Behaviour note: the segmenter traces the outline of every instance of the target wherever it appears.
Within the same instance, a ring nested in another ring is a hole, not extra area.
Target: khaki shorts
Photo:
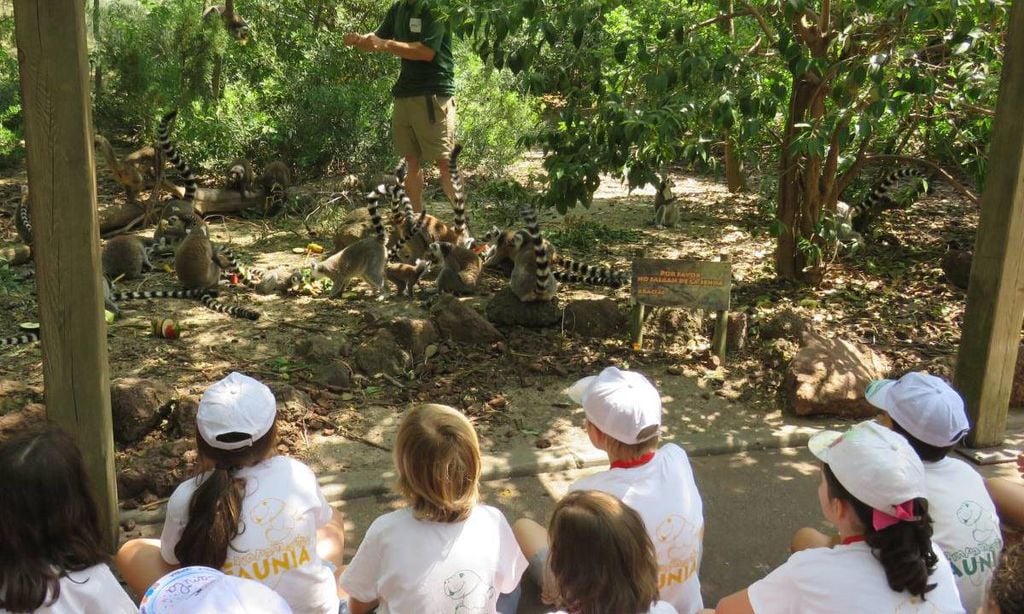
[[[456,114],[454,97],[433,96],[418,96],[395,98],[392,119],[392,129],[395,152],[402,157],[413,157],[423,160],[431,160],[446,159],[454,146],[455,138],[455,122]],[[428,99],[433,111],[433,123],[428,112]]]

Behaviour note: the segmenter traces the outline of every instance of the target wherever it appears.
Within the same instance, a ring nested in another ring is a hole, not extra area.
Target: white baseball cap
[[[874,421],[865,421],[856,425],[844,433],[826,430],[811,437],[808,446],[811,452],[830,467],[836,478],[849,493],[872,508],[890,515],[895,515],[897,507],[911,500],[926,497],[924,467],[916,453],[902,436]]]
[[[923,442],[938,447],[948,447],[954,445],[968,433],[970,429],[962,398],[952,387],[939,377],[920,372],[911,372],[896,380],[874,380],[868,387],[865,393],[866,401],[884,411],[909,434]]]
[[[270,588],[262,583],[225,574],[212,568],[197,566],[189,566],[174,571],[162,577],[148,588],[140,603],[140,614],[247,614],[257,612],[264,614],[290,614],[292,610],[284,599]]]
[[[660,395],[653,385],[642,375],[636,372],[621,370],[615,367],[607,367],[599,375],[582,378],[564,391],[572,400],[583,406],[587,419],[603,432],[617,441],[627,444],[636,444],[651,438],[637,439],[641,432],[653,425],[660,426],[662,408]]]
[[[202,438],[212,447],[225,450],[233,450],[249,446],[269,432],[274,423],[276,412],[276,401],[270,389],[261,382],[238,372],[233,372],[208,387],[202,395],[197,412],[197,425]],[[224,437],[229,434],[242,434],[244,438]]]

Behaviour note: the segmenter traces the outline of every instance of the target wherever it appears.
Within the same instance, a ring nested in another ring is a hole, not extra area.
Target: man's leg
[[[437,161],[437,166],[440,176],[442,188],[450,203],[454,203],[455,197],[455,192],[453,187],[449,165],[449,160],[446,158],[439,158]]]
[[[423,170],[420,164],[419,158],[411,156],[405,156],[407,167],[407,174],[405,182],[405,188],[407,195],[412,203],[414,211],[419,214],[423,209],[422,196],[424,181],[423,174]]]

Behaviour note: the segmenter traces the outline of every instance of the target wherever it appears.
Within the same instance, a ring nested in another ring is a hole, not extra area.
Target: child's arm
[[[369,614],[373,609],[377,607],[379,603],[379,599],[371,602],[362,602],[350,596],[349,599],[349,606],[350,614]]]
[[[320,558],[330,562],[334,567],[334,574],[337,581],[343,570],[344,546],[345,540],[343,516],[333,505],[331,519],[317,530],[317,552]]]
[[[715,610],[715,614],[754,614],[754,612],[747,590],[743,590],[728,596],[720,600]]]

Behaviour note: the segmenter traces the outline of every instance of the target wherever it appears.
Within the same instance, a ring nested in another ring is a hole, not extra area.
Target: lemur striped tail
[[[422,211],[413,221],[411,207],[405,222],[407,226],[407,232],[401,236],[392,246],[389,254],[389,258],[396,259],[400,257],[402,248],[413,238],[421,234],[426,225],[427,217],[426,210]],[[426,243],[430,242],[428,238],[424,237]]]
[[[614,271],[609,267],[592,265],[568,259],[563,259],[560,263],[566,270],[567,273],[582,278],[588,278],[603,279],[611,282],[615,282],[620,285],[628,279],[628,274],[620,271]]]
[[[188,290],[167,290],[145,291],[134,292],[130,291],[112,293],[110,299],[114,302],[119,302],[127,300],[146,299],[193,299],[202,297],[205,294],[215,294],[208,290],[196,289],[190,289]]]
[[[40,335],[36,332],[3,338],[0,338],[0,347],[5,346],[21,345],[30,343],[40,340]]]
[[[194,200],[197,189],[197,183],[194,174],[189,166],[179,155],[176,149],[169,139],[170,125],[177,115],[177,110],[173,110],[164,115],[159,125],[158,132],[158,144],[165,157],[177,168],[185,184],[185,194],[183,200],[189,202]]]
[[[550,277],[549,257],[540,232],[540,229],[535,210],[531,206],[523,207],[522,216],[526,224],[526,233],[532,241],[536,264],[536,291],[538,295],[543,296],[547,293],[547,284]]]
[[[16,230],[23,243],[30,246],[32,243],[32,228],[30,214],[29,190],[26,185],[22,185],[21,188],[22,195],[16,212],[15,221]]]
[[[207,292],[202,294],[200,299],[204,306],[215,311],[227,314],[233,317],[255,320],[259,319],[260,315],[258,312],[242,307],[232,306],[226,305],[215,300],[212,293]]]
[[[910,167],[895,170],[885,175],[865,197],[859,205],[851,207],[850,220],[854,230],[861,233],[867,232],[868,228],[877,216],[883,211],[895,206],[891,199],[891,193],[900,180],[907,177],[915,177],[917,181],[915,188],[914,198],[928,190],[927,180],[923,173],[915,168]]]
[[[589,285],[604,286],[618,289],[623,285],[622,281],[614,277],[605,276],[598,273],[581,274],[564,271],[552,272],[553,277],[558,281],[562,283],[579,283]]]
[[[465,207],[466,202],[464,188],[461,179],[461,175],[458,166],[458,158],[462,150],[462,145],[458,143],[453,147],[449,157],[449,169],[453,191],[454,230],[456,237],[464,237],[468,235],[468,231]]]
[[[375,231],[377,240],[383,245],[387,246],[387,235],[380,216],[379,209],[381,194],[378,189],[366,195],[367,203],[367,208],[371,217],[371,221]]]
[[[395,178],[398,185],[403,186],[406,179],[408,169],[407,166],[407,162],[405,158],[402,158],[400,162],[394,171]]]
[[[233,274],[237,274],[241,282],[248,287],[255,288],[262,280],[266,273],[261,269],[254,267],[249,267],[241,263],[233,251],[230,248],[222,247],[217,250],[219,254],[224,255],[230,264],[230,268],[222,273],[222,276],[226,276],[230,277]]]

